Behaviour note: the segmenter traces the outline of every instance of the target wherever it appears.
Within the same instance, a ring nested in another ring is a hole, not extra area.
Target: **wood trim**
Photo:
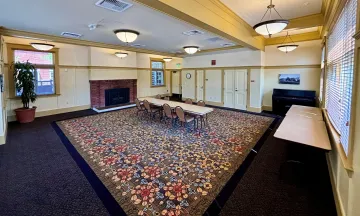
[[[265,67],[263,66],[228,66],[226,67],[206,67],[190,68],[184,68],[181,70],[201,70],[199,69],[204,70],[218,70],[235,69],[260,69]]]
[[[21,50],[32,51],[49,53],[53,53],[54,57],[54,74],[55,94],[53,95],[60,95],[60,87],[59,56],[59,48],[54,48],[48,51],[41,51],[36,49],[29,45],[7,43],[7,47],[8,63],[9,64],[11,65],[14,61],[14,50]],[[14,81],[13,72],[10,68],[8,71],[8,78],[9,94],[9,98],[15,98],[15,88]],[[45,95],[48,96],[50,95]]]
[[[251,69],[247,69],[247,100],[246,104],[247,102],[246,106],[247,108],[250,107],[251,91],[250,93],[251,79]]]
[[[359,40],[360,38],[360,30],[358,31],[357,31],[353,37],[354,38],[357,40]]]
[[[333,172],[333,167],[330,160],[329,155],[329,153],[326,153],[326,158],[330,180],[334,197],[334,201],[336,206],[337,215],[340,216],[345,216],[344,212],[344,208],[340,199],[339,193],[336,186],[334,173]]]
[[[348,159],[340,142],[340,137],[336,130],[332,124],[325,109],[322,109],[323,113],[325,122],[329,135],[330,141],[332,145],[337,151],[341,159],[343,165],[345,169],[349,171],[353,171],[353,168],[351,163]]]
[[[151,58],[150,56],[150,72],[149,70],[150,74],[150,88],[155,88],[164,87],[168,86],[166,84],[166,65],[164,60],[163,59],[155,58]],[[163,70],[164,85],[158,86],[153,86],[152,83],[152,62],[161,62],[163,63],[163,67],[162,72]]]
[[[138,48],[129,46],[123,46],[117,45],[98,42],[89,41],[80,39],[67,38],[58,36],[29,32],[16,30],[0,27],[0,34],[5,36],[16,37],[24,37],[37,39],[41,39],[54,42],[69,44],[84,46],[98,47],[103,48],[123,50],[140,53],[152,54],[172,57],[176,57],[178,55],[171,53],[161,52],[153,50],[143,49]]]
[[[321,13],[317,13],[319,14],[314,14],[301,17],[294,18],[289,20],[289,23],[285,29],[285,30],[292,29],[301,29],[314,27],[323,26],[324,24],[324,15]]]
[[[271,111],[272,111],[272,106],[263,105],[262,108],[262,110]]]
[[[315,64],[317,65],[289,65],[269,66],[265,66],[264,69],[285,69],[300,68],[317,68],[321,69],[321,65],[319,64]]]
[[[291,38],[293,42],[300,42],[316,40],[320,40],[321,38],[321,36],[318,30],[315,30],[317,31],[299,34],[291,35]],[[267,38],[265,41],[265,46],[273,45],[277,45],[282,44],[285,38],[285,36],[281,36],[283,37],[279,37]],[[288,40],[287,41],[288,43]]]
[[[62,108],[50,110],[40,111],[35,113],[35,118],[40,117],[52,115],[64,113],[77,111],[89,109],[91,108],[90,105],[84,105],[82,106],[78,106],[66,108]],[[8,122],[16,121],[16,116],[14,115],[9,115],[8,118]]]
[[[260,113],[262,110],[262,108],[250,107],[249,108],[248,106],[247,111]]]

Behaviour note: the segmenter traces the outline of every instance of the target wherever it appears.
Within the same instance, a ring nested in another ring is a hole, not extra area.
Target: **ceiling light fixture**
[[[197,46],[186,46],[182,48],[184,49],[186,53],[191,54],[192,54],[196,53],[199,49],[199,47]]]
[[[124,29],[119,29],[121,30],[115,30],[114,32],[120,41],[121,40],[122,42],[129,43],[134,42],[137,38],[140,33],[136,31]]]
[[[292,51],[296,49],[299,45],[296,45],[293,41],[287,31],[287,34],[284,40],[280,46],[277,46],[278,49],[283,52],[287,53]],[[289,38],[291,40],[292,44],[284,44],[287,38]]]
[[[43,43],[30,43],[30,45],[34,48],[38,50],[44,51],[48,51],[54,48],[55,46],[51,44]]]
[[[172,58],[171,58],[165,57],[167,58],[164,58],[162,59],[166,62],[168,62],[172,61]]]
[[[289,20],[283,19],[276,9],[275,10],[275,5],[272,4],[272,0],[270,0],[270,5],[267,6],[268,9],[267,10],[259,23],[253,26],[253,29],[258,33],[265,36],[265,35],[269,35],[270,38],[271,36],[272,35],[280,32],[289,24]],[[281,19],[271,19],[271,17],[272,9],[277,13],[280,18]],[[270,17],[269,20],[265,21],[263,21],[264,18],[268,12]]]
[[[120,58],[124,58],[128,56],[128,53],[118,52],[116,52],[115,55]]]

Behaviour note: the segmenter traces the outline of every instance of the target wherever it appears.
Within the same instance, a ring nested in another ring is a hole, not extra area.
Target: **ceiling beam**
[[[324,17],[322,13],[318,13],[320,14],[315,14],[307,16],[292,19],[288,20],[290,21],[288,25],[285,29],[301,29],[314,27],[323,26],[324,24]]]
[[[17,30],[9,29],[1,27],[0,28],[0,35],[14,37],[23,38],[27,38],[37,40],[43,40],[61,43],[77,45],[86,46],[105,48],[111,49],[128,51],[140,53],[153,54],[157,55],[173,57],[177,57],[178,55],[171,53],[162,52],[158,51],[151,50],[138,48],[129,46],[125,46],[96,42],[78,39],[69,38],[63,37],[44,34],[29,32]]]
[[[184,21],[196,27],[224,38],[236,43],[239,45],[253,49],[259,49],[264,50],[264,38],[261,36],[254,36],[254,31],[250,25],[248,24],[233,12],[218,0],[134,0],[134,1],[156,10],[180,20]]]
[[[291,38],[293,42],[299,42],[306,41],[317,40],[321,39],[321,36],[319,31],[315,31],[313,32],[303,33],[301,34],[291,35]],[[283,37],[279,37],[267,38],[265,41],[266,46],[271,45],[279,45],[283,43],[285,39],[285,36],[281,36]],[[289,39],[288,38],[285,42],[290,43]]]

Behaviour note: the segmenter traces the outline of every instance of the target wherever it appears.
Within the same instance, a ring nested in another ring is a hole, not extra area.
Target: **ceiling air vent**
[[[228,47],[233,46],[236,44],[230,43],[225,43],[220,45],[223,47]]]
[[[200,35],[204,34],[204,32],[197,30],[192,30],[184,32],[183,33],[183,34],[189,36]]]
[[[222,41],[222,39],[218,37],[215,37],[211,38],[206,39],[211,42],[215,42]]]
[[[62,32],[61,35],[65,37],[73,38],[77,38],[78,39],[82,37],[82,35],[80,34],[68,32]]]
[[[130,46],[135,47],[145,47],[145,45],[139,44],[133,44]]]
[[[96,5],[103,8],[117,12],[122,12],[126,10],[132,6],[134,5],[121,0],[101,0],[97,2]]]

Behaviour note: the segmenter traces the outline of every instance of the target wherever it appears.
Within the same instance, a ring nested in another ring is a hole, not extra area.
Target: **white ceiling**
[[[130,9],[120,13],[114,12],[95,6],[95,3],[99,0],[60,0],[56,1],[50,0],[18,0],[16,1],[6,1],[6,3],[0,3],[1,10],[0,17],[0,25],[7,28],[33,32],[59,36],[65,31],[83,34],[81,39],[117,45],[126,45],[118,40],[113,31],[116,29],[132,29],[140,32],[140,37],[133,43],[145,45],[144,49],[175,53],[177,51],[183,51],[182,46],[193,45],[199,46],[203,50],[207,49],[220,48],[222,43],[231,43],[227,40],[212,42],[206,40],[217,36],[206,32],[204,35],[190,36],[183,35],[182,32],[197,29],[191,25],[136,3],[131,0],[125,0],[134,4]],[[92,23],[98,23],[100,21],[100,27],[92,31],[89,30],[88,25]]]
[[[267,7],[270,3],[270,0],[220,0],[228,7],[243,19],[250,25],[253,26],[260,22],[266,11]],[[274,3],[276,9],[283,18],[288,19],[296,18],[309,15],[316,14],[321,12],[322,0],[273,0],[273,5]],[[272,18],[278,18],[278,14],[272,14]],[[264,20],[266,20],[269,18],[268,13]]]

